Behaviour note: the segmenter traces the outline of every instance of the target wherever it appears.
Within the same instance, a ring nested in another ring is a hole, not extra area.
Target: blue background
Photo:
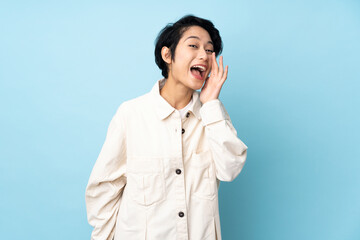
[[[191,13],[211,20],[220,31],[224,44],[224,62],[229,65],[229,74],[220,97],[228,111],[239,136],[249,148],[247,161],[243,170],[234,182],[220,184],[220,207],[223,238],[251,240],[301,240],[305,239],[350,240],[360,239],[360,193],[359,130],[360,30],[360,1],[319,1],[241,0],[236,1],[134,1],[0,1],[0,12],[0,225],[1,239],[89,239],[92,229],[87,223],[84,195],[88,178],[104,141],[108,124],[120,103],[148,92],[161,75],[154,61],[154,41],[158,33],[167,23],[174,22],[184,15]]]

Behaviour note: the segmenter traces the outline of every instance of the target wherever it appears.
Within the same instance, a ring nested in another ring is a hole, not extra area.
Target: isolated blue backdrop
[[[159,31],[167,24],[189,13],[210,19],[220,31],[224,42],[224,62],[229,65],[229,74],[220,97],[227,109],[240,137],[249,148],[247,161],[242,172],[234,182],[220,184],[220,206],[223,238],[239,240],[306,240],[360,240],[360,153],[359,142],[360,18],[360,2],[348,0],[339,1],[284,1],[250,0],[228,1],[184,1],[163,1],[0,1],[0,225],[1,239],[89,239],[92,228],[87,224],[84,194],[89,175],[104,141],[108,125],[118,106],[124,101],[146,93],[161,76],[153,57],[154,41]]]

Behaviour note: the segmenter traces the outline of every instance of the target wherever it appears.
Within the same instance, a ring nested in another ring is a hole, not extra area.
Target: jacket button
[[[182,134],[186,133],[185,132],[185,129],[182,129]]]
[[[177,175],[181,174],[181,170],[180,169],[176,169],[176,174],[179,174]]]
[[[187,111],[186,117],[188,118],[190,115],[189,111],[188,113]]]
[[[180,218],[184,217],[184,213],[183,212],[180,212],[178,213],[179,217],[182,217]]]

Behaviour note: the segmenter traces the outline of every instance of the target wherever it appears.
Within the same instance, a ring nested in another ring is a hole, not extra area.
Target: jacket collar
[[[152,94],[155,100],[155,105],[157,113],[158,116],[160,120],[162,120],[166,118],[173,113],[176,109],[171,106],[160,94],[160,90],[164,85],[166,81],[165,77],[162,79],[158,80],[153,87],[151,91]],[[193,113],[195,117],[201,120],[200,111],[200,109],[202,105],[200,101],[199,94],[199,92],[195,91],[194,91],[192,96],[193,100],[193,102],[189,109],[189,111]]]

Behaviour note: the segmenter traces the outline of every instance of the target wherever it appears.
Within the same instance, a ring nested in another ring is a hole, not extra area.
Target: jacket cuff
[[[203,125],[205,126],[215,122],[221,121],[226,119],[226,115],[224,111],[223,110],[222,105],[219,99],[213,99],[215,100],[211,100],[202,105],[202,106],[200,109],[200,113],[202,120]]]

